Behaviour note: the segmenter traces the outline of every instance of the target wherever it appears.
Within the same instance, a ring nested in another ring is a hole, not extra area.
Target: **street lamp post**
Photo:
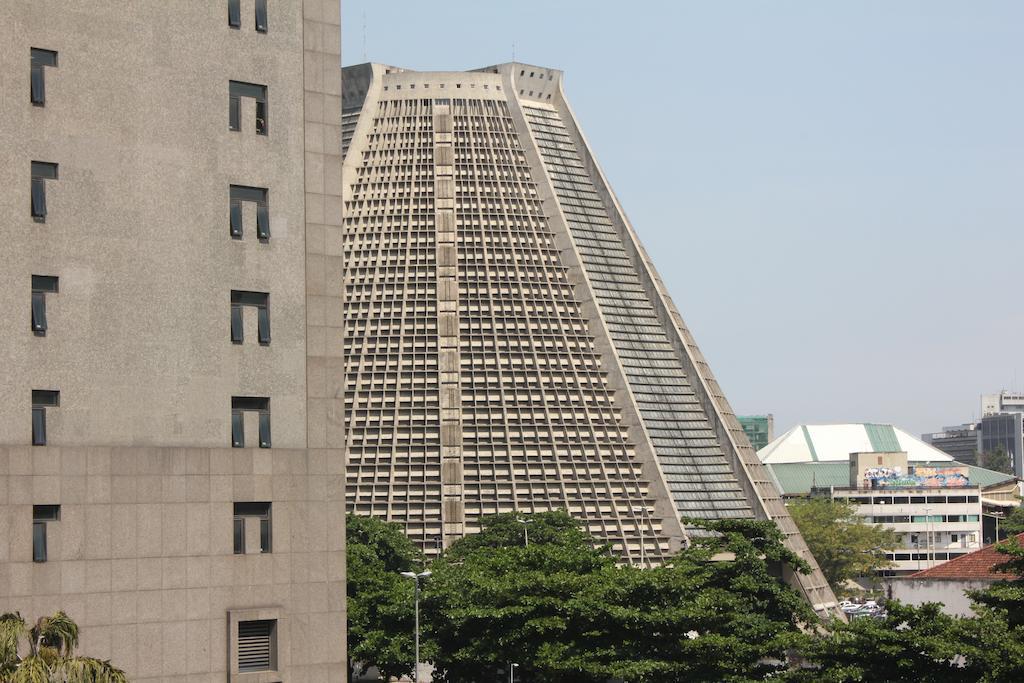
[[[401,572],[401,576],[413,579],[415,583],[414,598],[415,620],[414,632],[415,654],[414,677],[414,683],[420,683],[419,670],[420,657],[419,654],[419,639],[420,635],[419,618],[419,606],[420,580],[428,578],[433,573],[427,570],[419,573],[411,572]]]
[[[510,663],[509,672],[509,683],[514,683],[514,675],[515,669],[519,667],[519,663]]]
[[[528,524],[532,523],[535,520],[529,519],[525,519],[516,517],[516,521],[523,525],[524,533],[524,546],[528,547],[529,544],[528,539]]]

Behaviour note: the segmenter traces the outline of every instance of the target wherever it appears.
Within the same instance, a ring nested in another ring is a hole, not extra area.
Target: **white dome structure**
[[[848,461],[850,453],[861,452],[907,452],[908,462],[928,462],[953,461],[952,457],[904,431],[889,424],[851,423],[852,424],[799,425],[786,432],[758,451],[758,457],[765,464],[825,462]]]

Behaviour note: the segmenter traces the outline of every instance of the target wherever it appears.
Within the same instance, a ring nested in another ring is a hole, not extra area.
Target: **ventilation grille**
[[[238,652],[239,672],[267,671],[272,669],[272,645],[273,633],[276,622],[272,620],[260,620],[258,621],[244,621],[238,623]]]

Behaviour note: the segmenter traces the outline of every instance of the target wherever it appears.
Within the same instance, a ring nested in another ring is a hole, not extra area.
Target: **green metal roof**
[[[872,446],[874,452],[899,452],[903,450],[901,447],[892,425],[886,424],[863,424]]]
[[[766,464],[774,475],[784,496],[808,494],[813,487],[830,487],[845,488],[849,487],[849,462],[834,462],[788,463]],[[952,465],[966,466],[969,470],[968,477],[972,486],[985,487],[1004,482],[1014,478],[1010,475],[966,464],[955,462],[914,462],[914,466],[925,466],[948,467]]]

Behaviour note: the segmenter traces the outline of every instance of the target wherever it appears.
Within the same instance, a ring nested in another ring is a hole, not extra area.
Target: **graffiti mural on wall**
[[[863,477],[866,488],[960,488],[970,486],[968,467],[953,467],[918,466],[909,468],[909,473],[903,473],[901,467],[877,467],[865,469]]]

